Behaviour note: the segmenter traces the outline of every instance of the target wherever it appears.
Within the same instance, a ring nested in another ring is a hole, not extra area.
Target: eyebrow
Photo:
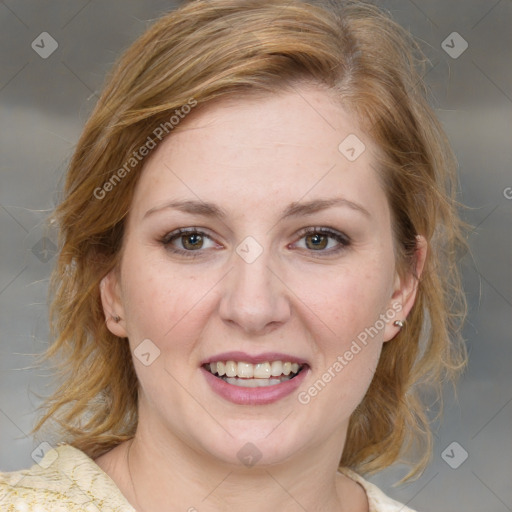
[[[281,220],[288,218],[311,215],[317,212],[334,207],[346,207],[363,214],[367,217],[371,218],[369,211],[359,204],[340,197],[329,199],[319,199],[306,202],[292,202],[282,213]],[[143,219],[159,211],[170,209],[176,209],[185,213],[217,218],[224,220],[228,217],[227,211],[213,203],[201,201],[189,200],[183,200],[169,202],[162,206],[152,208],[145,213]]]

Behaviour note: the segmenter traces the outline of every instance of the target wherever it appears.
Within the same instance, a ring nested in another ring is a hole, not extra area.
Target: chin
[[[224,426],[232,435],[231,436],[223,430],[223,434],[217,442],[210,437],[201,443],[203,447],[212,457],[229,465],[251,467],[256,466],[261,467],[281,464],[298,452],[305,445],[303,436],[298,440],[295,432],[291,432],[277,426],[282,422],[282,418],[275,420],[269,420],[253,422],[247,421],[237,421],[237,428]]]

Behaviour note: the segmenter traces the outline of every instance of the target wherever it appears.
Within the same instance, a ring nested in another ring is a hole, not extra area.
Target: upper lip
[[[270,361],[279,361],[297,363],[300,365],[308,364],[306,359],[287,354],[275,352],[267,352],[255,355],[251,355],[241,351],[231,351],[214,355],[205,359],[201,362],[201,366],[212,362],[227,361],[245,362],[255,364]]]

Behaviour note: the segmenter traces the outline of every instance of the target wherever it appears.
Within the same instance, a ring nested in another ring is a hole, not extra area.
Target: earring
[[[403,328],[404,324],[404,321],[400,320],[396,320],[393,324],[394,325],[400,328],[400,329]]]
[[[112,319],[114,320],[114,322],[118,323],[121,319],[118,315],[114,315],[113,317],[112,315]]]

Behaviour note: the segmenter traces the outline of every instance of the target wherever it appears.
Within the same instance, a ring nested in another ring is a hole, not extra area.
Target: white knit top
[[[136,512],[134,507],[129,503],[111,478],[89,457],[83,452],[68,444],[60,444],[54,449],[47,451],[41,461],[28,469],[10,472],[0,472],[0,511],[5,512]],[[370,512],[414,512],[409,508],[388,497],[377,487],[349,469],[342,468],[340,471],[358,483],[365,489],[368,499]]]

